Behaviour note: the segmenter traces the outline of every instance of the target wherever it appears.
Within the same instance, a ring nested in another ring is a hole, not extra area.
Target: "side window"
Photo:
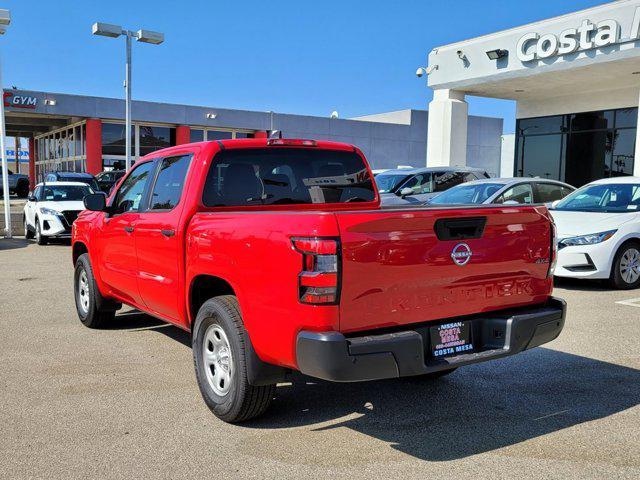
[[[435,187],[434,191],[439,192],[447,190],[452,187],[460,184],[466,181],[465,178],[467,174],[464,172],[457,172],[454,171],[450,172],[445,172],[434,175],[435,179],[434,178]]]
[[[431,179],[432,175],[429,173],[424,174],[417,174],[409,179],[405,183],[401,188],[411,188],[414,194],[431,193]]]
[[[192,156],[193,155],[183,155],[181,156],[168,157],[161,160],[160,170],[152,192],[150,210],[171,210],[179,203],[184,184],[185,179]]]
[[[41,201],[42,199],[42,187],[39,186],[38,188],[37,186],[33,194],[37,201]]]
[[[533,195],[532,188],[530,184],[526,183],[527,184],[520,184],[513,187],[504,192],[501,196],[496,199],[495,202],[501,204],[508,202],[522,204],[533,204]]]
[[[545,203],[552,202],[559,199],[563,198],[563,187],[560,185],[545,183],[537,183],[538,198],[536,203]]]
[[[154,162],[146,162],[136,167],[121,185],[115,197],[113,205],[113,214],[119,214],[131,211],[138,211],[145,189],[154,166]]]

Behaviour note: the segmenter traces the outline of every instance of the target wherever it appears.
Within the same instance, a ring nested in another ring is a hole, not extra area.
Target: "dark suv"
[[[94,176],[88,173],[76,172],[59,171],[48,173],[45,177],[44,182],[62,182],[66,181],[71,182],[80,182],[88,184],[94,192],[99,192],[100,188],[96,179]]]

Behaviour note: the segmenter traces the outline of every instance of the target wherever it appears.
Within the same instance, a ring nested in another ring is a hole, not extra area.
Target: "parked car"
[[[29,190],[30,185],[28,176],[23,174],[18,174],[14,173],[10,170],[8,170],[8,178],[9,194],[16,194],[20,198],[25,198],[28,196]],[[0,169],[0,195],[3,191],[2,173],[2,169]]]
[[[380,196],[383,205],[422,204],[438,193],[465,182],[490,177],[485,171],[480,169],[461,167],[429,167],[413,169],[393,169],[375,176],[375,180]]]
[[[108,194],[116,183],[126,174],[126,170],[113,170],[111,171],[104,171],[100,173],[96,176],[96,180],[98,184],[100,190]]]
[[[427,201],[427,204],[436,205],[490,204],[546,204],[551,207],[552,202],[563,198],[576,189],[572,186],[559,181],[533,178],[492,178],[473,181],[456,186],[439,194]]]
[[[391,170],[390,168],[384,168],[382,169],[373,169],[372,172],[374,176],[375,177],[381,173],[387,172]],[[399,165],[395,168],[398,169],[413,169],[414,167],[406,165]]]
[[[47,174],[44,179],[45,183],[56,182],[80,182],[89,185],[94,192],[101,191],[96,178],[89,173],[77,172],[57,171],[59,172],[52,172]]]
[[[555,275],[559,277],[566,277],[609,280],[615,288],[628,289],[640,287],[640,177],[618,177],[599,180],[585,185],[554,205],[551,210],[558,234],[558,263]]]
[[[553,231],[548,210],[530,206],[417,209],[381,209],[371,172],[361,151],[349,144],[286,138],[218,141],[167,148],[142,158],[107,199],[103,193],[85,196],[86,209],[73,225],[72,244],[76,308],[81,323],[92,328],[108,325],[121,304],[127,304],[191,332],[196,377],[202,396],[215,415],[228,422],[239,422],[263,413],[273,397],[275,385],[292,370],[330,381],[360,381],[412,375],[442,376],[464,365],[507,356],[552,341],[564,327],[565,303],[552,297]]]
[[[80,211],[84,209],[83,199],[85,195],[96,193],[87,184],[79,182],[53,182],[38,184],[24,206],[23,215],[24,234],[27,239],[35,238],[39,245],[44,245],[52,238],[71,238],[71,226],[76,219]]]

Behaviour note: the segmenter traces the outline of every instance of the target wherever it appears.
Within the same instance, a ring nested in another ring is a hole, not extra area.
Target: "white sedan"
[[[558,248],[557,265],[555,271],[555,276],[592,279],[608,279],[614,287],[622,289],[636,288],[640,286],[640,177],[619,177],[599,180],[586,185],[554,204],[550,211],[557,227]]]
[[[94,192],[87,184],[79,182],[50,182],[38,184],[28,199],[23,211],[24,234],[27,239],[36,238],[38,244],[43,245],[51,238],[69,238],[71,234],[71,227],[80,211],[84,210],[83,197]]]

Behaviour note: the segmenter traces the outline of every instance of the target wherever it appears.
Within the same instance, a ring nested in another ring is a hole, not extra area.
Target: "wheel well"
[[[85,253],[88,253],[88,250],[85,244],[80,242],[76,242],[75,244],[74,242],[72,254],[73,264],[75,265],[76,262],[79,256]]]
[[[189,303],[189,313],[193,322],[200,308],[205,301],[216,296],[225,295],[236,295],[230,284],[225,280],[219,277],[207,275],[199,275],[193,279],[190,290]]]

